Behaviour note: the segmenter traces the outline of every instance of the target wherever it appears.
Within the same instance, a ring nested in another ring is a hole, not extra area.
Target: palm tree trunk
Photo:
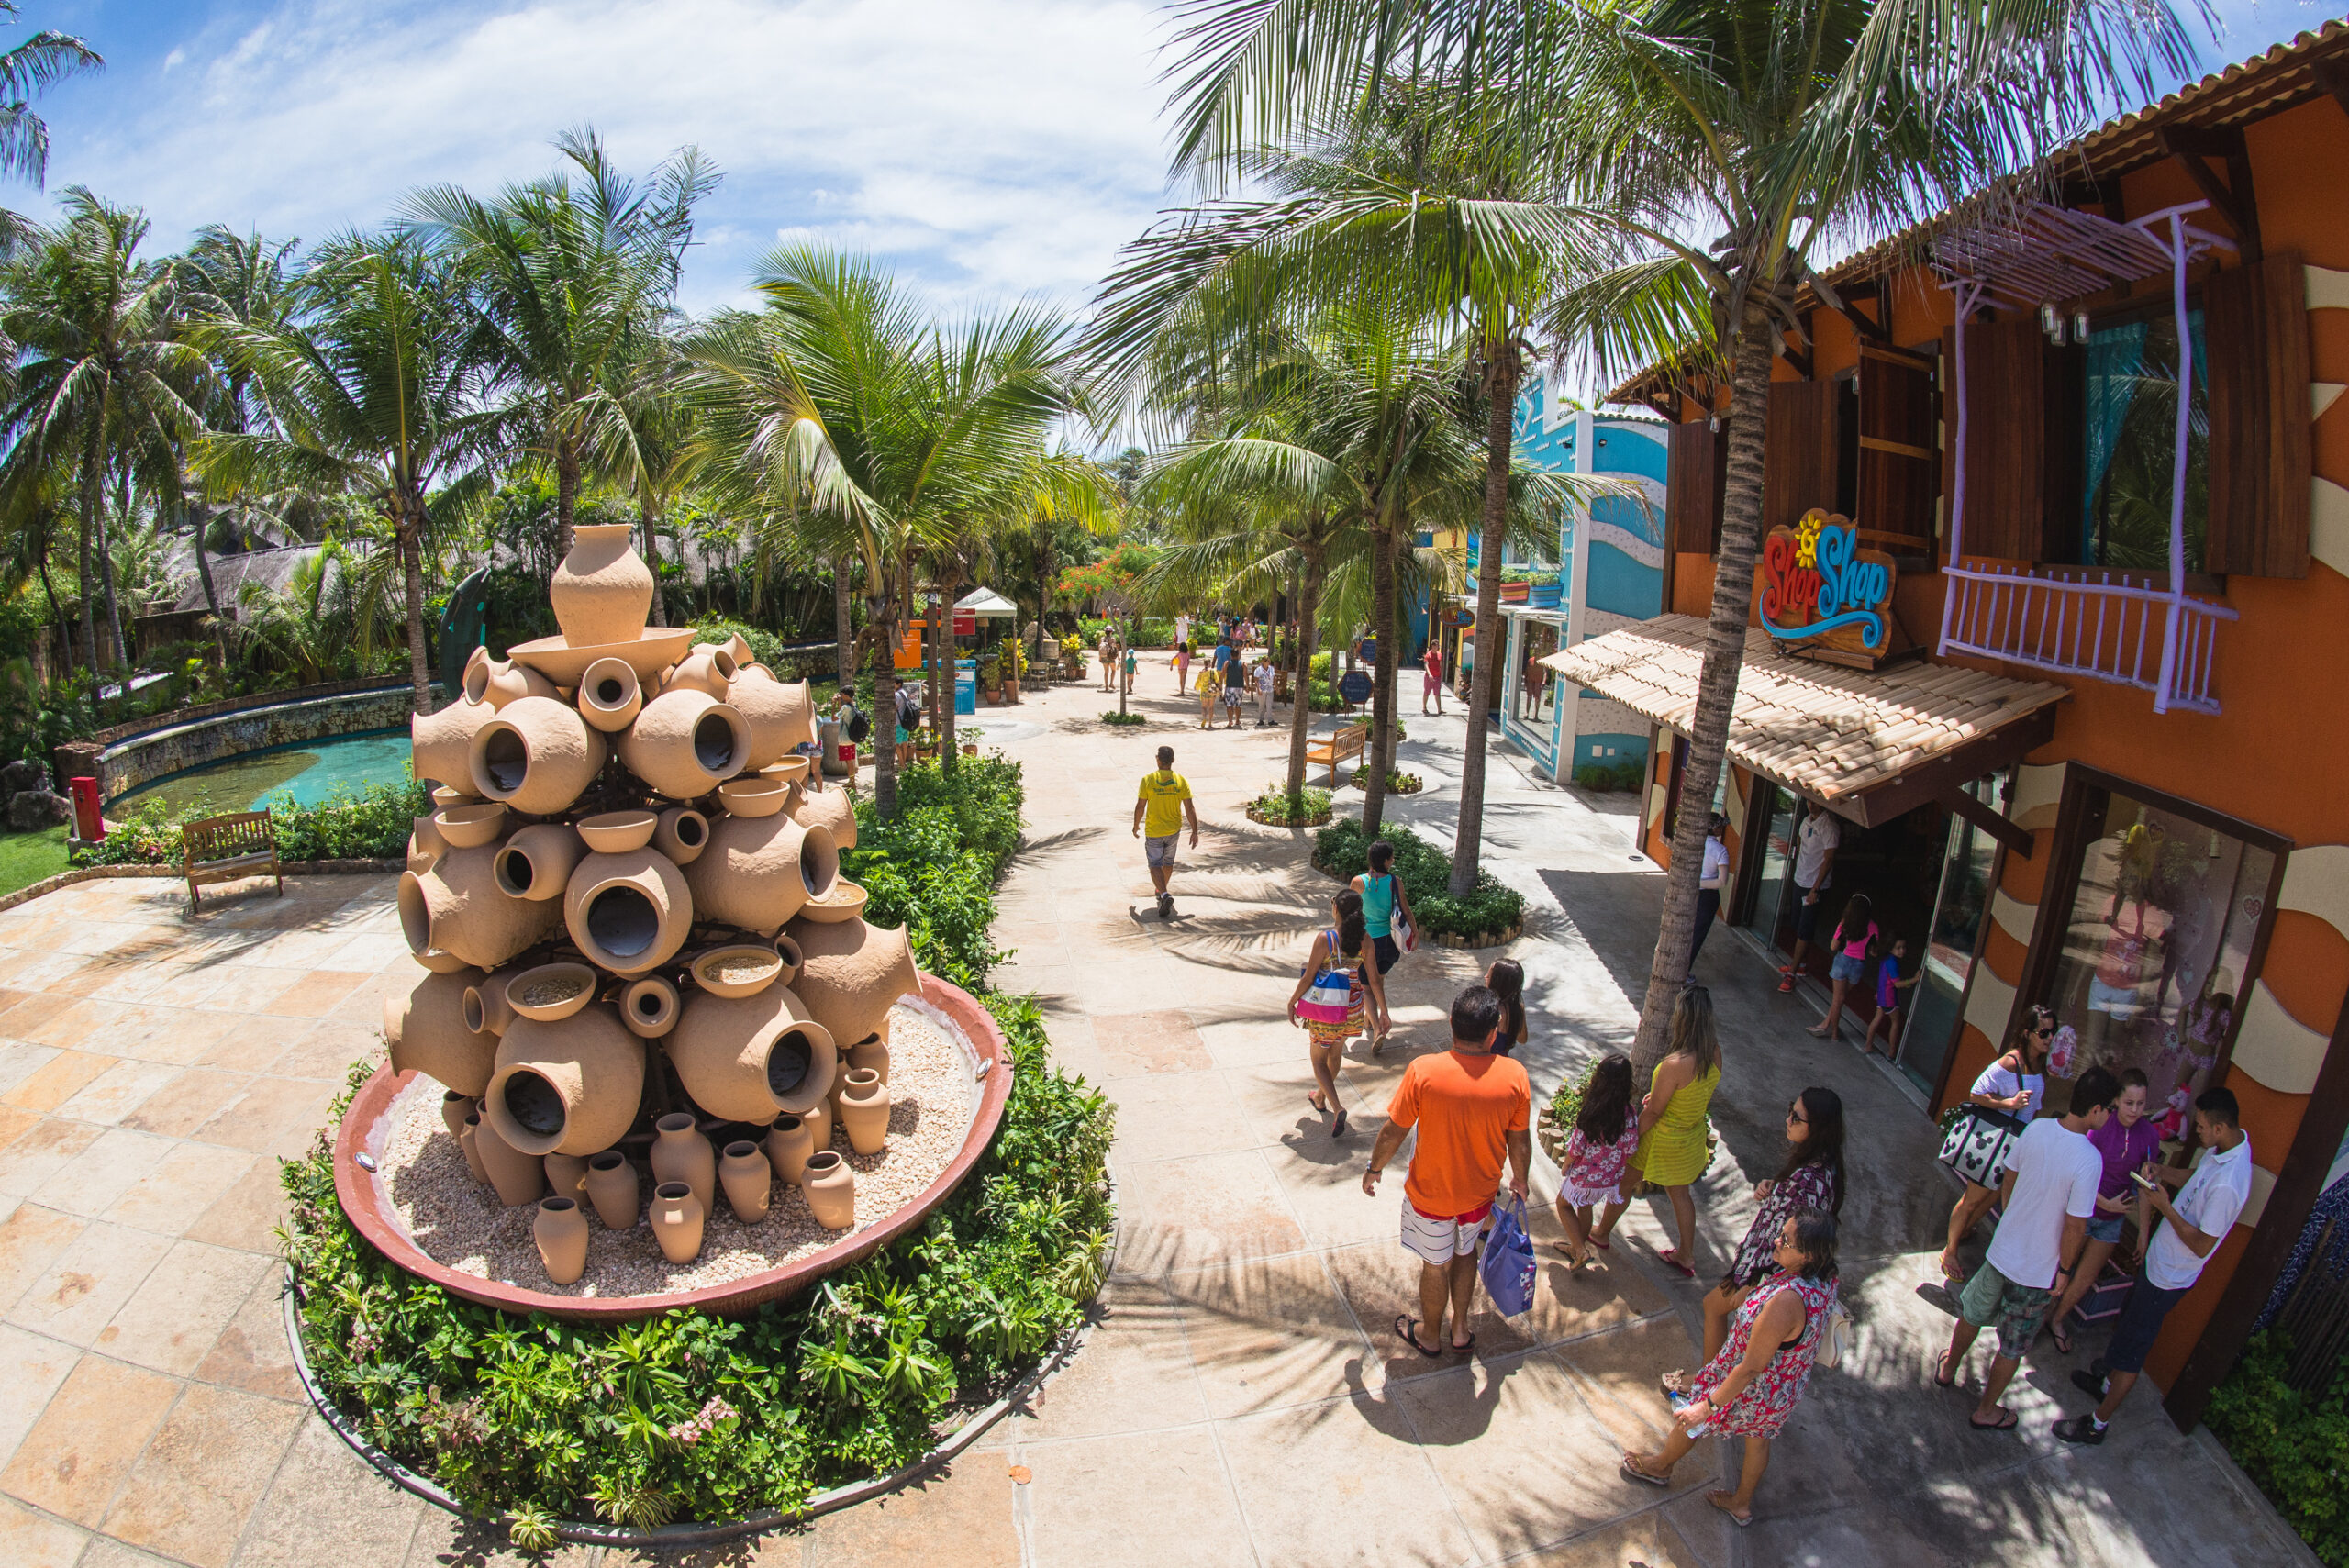
[[[836,686],[853,687],[852,614],[849,579],[849,557],[843,555],[835,559],[832,567],[836,646]]]
[[[895,698],[898,684],[895,671],[895,643],[889,573],[875,571],[870,617],[874,638],[874,739],[875,745],[874,770],[874,795],[877,814],[885,821],[896,818],[897,799],[896,759],[896,717]]]
[[[934,576],[926,606],[926,671],[929,707],[933,731],[941,745],[941,767],[950,765],[943,760],[952,750],[940,701],[941,674],[951,655],[951,618],[946,628],[941,628],[942,593]]]
[[[1474,891],[1479,862],[1487,745],[1487,725],[1504,655],[1500,651],[1498,602],[1516,394],[1523,364],[1515,342],[1505,339],[1490,348],[1486,362],[1484,391],[1488,400],[1486,469],[1481,530],[1475,632],[1476,656],[1469,706],[1455,845],[1448,889],[1453,898],[1465,898]]]
[[[93,574],[92,548],[97,536],[98,473],[97,448],[94,439],[86,454],[80,486],[80,537],[77,566],[85,660],[92,682],[91,697],[94,712],[99,704],[100,669],[96,628],[96,582]]]
[[[1720,772],[1745,644],[1761,515],[1766,406],[1771,372],[1771,324],[1763,306],[1750,301],[1741,323],[1729,413],[1721,533],[1705,652],[1681,784],[1658,938],[1632,1055],[1635,1082],[1642,1083],[1666,1053],[1671,1016],[1687,973],[1706,828]]]
[[[131,668],[122,626],[114,567],[111,557],[110,535],[106,527],[105,510],[102,505],[96,509],[100,526],[97,544],[107,606],[108,623],[113,651],[120,673],[120,698],[126,701],[129,695],[128,682]]]
[[[1396,717],[1394,686],[1390,675],[1396,664],[1394,639],[1396,582],[1392,523],[1381,512],[1374,531],[1372,625],[1378,657],[1372,662],[1375,684],[1372,705],[1373,728],[1365,761],[1368,771],[1363,817],[1364,838],[1375,839],[1381,827],[1386,793],[1385,760],[1391,754]]]
[[[222,671],[226,671],[228,664],[227,634],[220,619],[220,609],[205,541],[209,517],[204,502],[190,503],[194,525],[191,535],[193,550]]]
[[[423,520],[420,498],[395,519],[395,541],[400,555],[404,576],[406,628],[409,651],[413,712],[419,716],[429,715],[431,710],[424,625],[424,593],[420,545],[420,535]]]
[[[1311,720],[1310,695],[1310,669],[1314,640],[1314,627],[1321,582],[1321,565],[1318,551],[1309,554],[1302,573],[1298,597],[1298,628],[1296,639],[1291,729],[1286,789],[1292,817],[1301,814],[1301,798],[1305,782],[1306,752]]]
[[[575,509],[580,483],[580,459],[576,439],[568,435],[558,435],[554,451],[557,491],[557,525],[556,551],[558,563],[570,553],[573,543]]]

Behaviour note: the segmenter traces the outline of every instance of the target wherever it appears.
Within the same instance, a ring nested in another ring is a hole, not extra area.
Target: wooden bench
[[[1330,769],[1330,788],[1337,788],[1339,765],[1344,762],[1360,760],[1364,753],[1368,733],[1368,725],[1356,724],[1343,727],[1322,740],[1308,740],[1305,759],[1308,765],[1326,764]]]
[[[284,896],[284,882],[272,817],[267,811],[228,814],[191,821],[183,826],[184,870],[190,891],[191,911],[200,908],[199,886],[258,876],[274,876],[279,895]]]

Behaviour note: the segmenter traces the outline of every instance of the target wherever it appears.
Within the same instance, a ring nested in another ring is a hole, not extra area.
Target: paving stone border
[[[185,873],[184,865],[138,863],[72,868],[0,896],[0,912],[11,909],[38,897],[80,883],[94,880],[129,878],[183,879]],[[405,862],[391,860],[334,860],[284,862],[282,869],[285,875],[377,874],[405,870]]]

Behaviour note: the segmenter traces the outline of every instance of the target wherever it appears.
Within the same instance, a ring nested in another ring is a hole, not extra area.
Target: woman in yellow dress
[[[1720,1054],[1710,995],[1704,986],[1689,986],[1680,994],[1671,1022],[1670,1052],[1656,1067],[1639,1118],[1643,1131],[1629,1165],[1668,1194],[1676,1223],[1678,1246],[1659,1253],[1661,1260],[1688,1278],[1695,1275],[1696,1218],[1691,1185],[1708,1164],[1707,1112],[1721,1076]],[[1611,1207],[1602,1232],[1611,1232],[1618,1206]]]

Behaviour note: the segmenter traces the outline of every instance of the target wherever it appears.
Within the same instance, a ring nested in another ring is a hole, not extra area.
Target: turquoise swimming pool
[[[108,803],[106,814],[118,818],[158,798],[175,817],[256,809],[273,796],[290,792],[298,806],[324,805],[339,787],[354,795],[374,784],[403,781],[411,757],[411,738],[404,728],[358,733],[250,753],[157,779]]]

